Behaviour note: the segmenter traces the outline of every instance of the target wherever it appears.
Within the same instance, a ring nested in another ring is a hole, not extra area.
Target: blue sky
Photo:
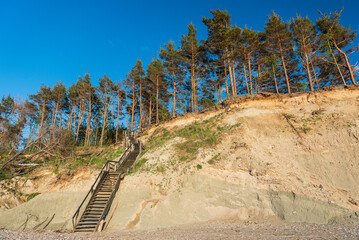
[[[123,79],[140,57],[146,67],[152,57],[156,57],[160,47],[172,39],[177,43],[181,39],[181,35],[187,33],[187,24],[192,21],[198,30],[198,37],[202,39],[206,38],[207,30],[201,21],[202,16],[211,17],[210,9],[226,9],[232,16],[232,23],[242,27],[246,25],[254,30],[262,30],[268,15],[273,10],[287,21],[299,14],[303,16],[307,15],[313,20],[319,17],[317,10],[327,12],[344,7],[342,22],[344,26],[350,26],[354,29],[359,29],[359,1],[337,1],[331,0],[321,1],[311,0],[293,1],[289,0],[285,1],[274,0],[270,1],[197,1],[193,0],[173,1],[65,1],[22,1],[14,0],[10,1],[0,0],[0,96],[10,94],[15,97],[23,98],[36,92],[41,84],[52,86],[61,79],[68,87],[81,75],[87,70],[95,82],[105,73],[115,80]],[[351,55],[352,63],[359,61],[359,53]],[[354,44],[359,44],[358,38]]]

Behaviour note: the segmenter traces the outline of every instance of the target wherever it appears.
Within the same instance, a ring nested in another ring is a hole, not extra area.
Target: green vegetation
[[[175,130],[171,132],[165,129],[161,128],[156,129],[150,137],[147,145],[147,149],[155,149],[159,147],[165,146],[168,140],[179,137],[183,140],[175,145],[178,153],[178,158],[180,162],[183,162],[193,160],[197,155],[199,149],[215,146],[219,141],[220,137],[225,133],[231,130],[241,127],[243,125],[239,122],[237,122],[232,125],[228,124],[222,124],[218,122],[222,115],[217,115],[213,117],[204,121],[191,124],[180,129]],[[215,160],[210,162],[213,164]]]
[[[207,163],[212,165],[215,164],[215,163],[218,159],[220,155],[220,153],[217,154],[210,159]]]
[[[137,162],[135,167],[138,168],[140,168],[143,164],[147,162],[149,160],[146,158],[142,158]]]
[[[166,169],[165,166],[161,165],[159,166],[157,166],[157,172],[164,173],[165,173]]]
[[[41,194],[37,192],[36,193],[32,193],[27,195],[26,194],[27,198],[26,200],[29,201],[35,197]]]
[[[103,167],[103,166],[107,161],[115,159],[115,158],[120,156],[123,154],[124,150],[123,148],[116,149],[110,148],[112,147],[108,147],[99,152],[97,152],[86,156],[80,157],[76,157],[63,164],[68,169],[76,169],[81,166],[91,166],[92,168],[99,169]]]

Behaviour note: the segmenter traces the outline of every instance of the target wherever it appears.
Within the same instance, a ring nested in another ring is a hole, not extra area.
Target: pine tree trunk
[[[258,76],[256,82],[256,87],[254,88],[257,90],[255,90],[257,94],[259,92],[259,88],[261,79],[261,66],[262,65],[258,64]]]
[[[75,115],[77,107],[79,110],[78,109],[78,113],[77,115],[81,114],[80,113],[80,110],[78,105],[76,105],[74,110],[75,112],[73,118],[73,128],[74,134],[75,136],[77,132],[76,128],[77,130],[76,125],[76,115]],[[78,121],[79,117],[79,116],[77,116],[77,119]],[[77,143],[77,140],[76,141]]]
[[[234,61],[231,62],[232,66],[233,75],[234,93],[236,97],[237,95],[237,87],[236,82],[235,69],[235,65]]]
[[[173,112],[172,116],[175,117],[176,115],[176,76],[174,72],[173,74],[173,87],[174,85],[173,94]]]
[[[233,79],[233,75],[231,66],[230,61],[228,58],[228,70],[230,75],[230,79],[232,94],[232,96],[235,96],[235,91],[234,93],[235,89]]]
[[[356,85],[356,83],[354,75],[353,70],[349,62],[349,60],[346,53],[337,46],[336,41],[333,41],[335,48],[342,54],[344,58],[348,69],[350,74],[351,78],[353,84]]]
[[[151,123],[152,113],[152,108],[151,110],[152,104],[152,98],[150,97],[149,112],[149,119],[148,126],[151,127]]]
[[[248,66],[249,75],[250,89],[251,95],[253,92],[253,85],[252,74],[250,56],[247,56]]]
[[[249,87],[247,79],[246,69],[246,65],[244,63],[243,68],[243,69],[245,77],[246,86],[248,94],[252,94],[249,88]]]
[[[70,110],[68,123],[68,127],[67,128],[69,132],[71,129],[72,121],[73,109],[73,105],[71,105]]]
[[[78,142],[78,139],[80,127],[82,122],[84,113],[82,112],[84,111],[83,108],[83,101],[80,102],[79,113],[77,128],[76,137],[76,142]]]
[[[100,142],[100,146],[104,146],[103,145],[104,134],[107,122],[107,116],[108,106],[105,106],[105,108],[103,116],[103,124],[101,133]]]
[[[330,45],[329,40],[327,41],[328,45],[329,48],[333,58],[336,66],[338,70],[338,72],[339,72],[342,79],[344,85],[346,85],[346,82],[342,73],[338,64],[335,56]]]
[[[225,60],[224,63],[224,70],[225,72],[224,77],[226,89],[226,98],[229,98],[229,89],[227,79],[227,70]]]
[[[56,122],[56,118],[59,104],[59,100],[58,102],[57,100],[55,109],[53,109],[52,117],[51,122],[51,128],[50,126],[51,132],[50,130],[52,137],[54,134],[54,130]]]
[[[279,94],[277,82],[276,77],[275,69],[273,63],[272,66],[273,72],[275,85],[276,91],[276,93]]]
[[[280,53],[282,62],[283,69],[285,74],[286,83],[287,85],[288,93],[291,94],[291,92],[289,80],[288,76],[285,62],[284,57],[284,56],[281,44],[279,44]]]
[[[85,146],[89,146],[90,144],[90,137],[91,125],[90,127],[91,123],[92,109],[92,97],[90,96],[88,100],[88,105],[89,103],[88,110],[88,114],[86,130],[85,139]]]
[[[159,114],[158,110],[159,98],[159,77],[157,74],[156,83],[156,124],[160,123],[159,122]]]
[[[227,59],[228,68],[230,76],[230,80],[232,93],[232,96],[236,96],[234,90],[235,90],[234,85],[232,70],[231,63],[229,57],[229,51],[227,47],[225,50],[226,51]],[[226,63],[225,66],[226,68]]]
[[[142,81],[140,76],[140,97],[139,95],[140,99],[140,119],[139,126],[141,132],[142,126],[142,120],[143,116],[142,109]]]
[[[316,86],[317,84],[317,89],[319,89],[319,83],[316,72],[315,71],[312,61],[310,61],[310,64],[315,78]]]
[[[304,53],[305,57],[306,67],[305,66],[307,73],[308,79],[310,87],[310,91],[314,91],[312,79],[310,71],[309,61],[308,58],[308,54],[306,53]]]
[[[192,112],[196,111],[195,102],[195,81],[194,77],[195,79],[194,68],[194,64],[192,61],[191,68],[191,89],[192,87],[191,92],[191,102]]]
[[[132,99],[132,103],[131,118],[131,130],[132,134],[134,130],[133,126],[134,128],[133,122],[134,124],[134,118],[135,102],[135,88],[134,83],[133,81],[133,86],[132,97],[133,95]]]
[[[219,84],[219,96],[220,102],[224,102],[223,101],[221,94],[222,90],[221,89],[221,84]]]
[[[38,138],[41,136],[42,136],[43,131],[43,127],[45,116],[46,104],[46,100],[44,100],[42,106],[42,111],[40,124]]]
[[[61,108],[60,112],[60,116],[58,129],[59,133],[61,131],[62,119],[63,108]]]
[[[118,133],[120,122],[119,115],[120,117],[120,93],[118,90],[117,94],[118,98],[117,105],[117,117],[116,132],[116,143],[118,143]]]

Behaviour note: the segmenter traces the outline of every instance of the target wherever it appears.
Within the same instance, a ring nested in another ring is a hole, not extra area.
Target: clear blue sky
[[[355,0],[320,0],[283,1],[275,0],[239,1],[217,0],[197,1],[193,0],[173,1],[90,1],[55,1],[51,0],[41,1],[34,0],[24,1],[13,0],[9,1],[2,0],[0,6],[0,96],[10,94],[15,97],[23,98],[29,94],[36,93],[42,83],[51,86],[61,79],[68,86],[87,70],[95,81],[105,73],[111,76],[113,80],[123,79],[135,63],[137,58],[141,58],[145,66],[156,56],[161,46],[172,38],[177,44],[182,34],[187,34],[187,24],[192,21],[198,29],[198,36],[202,39],[206,38],[206,28],[201,21],[202,16],[210,17],[210,9],[227,9],[232,16],[232,22],[241,27],[246,25],[254,30],[262,30],[268,15],[274,10],[286,21],[298,14],[304,16],[308,15],[313,21],[319,17],[317,10],[327,12],[344,7],[342,22],[344,26],[350,26],[354,29],[359,29],[359,1]],[[359,60],[358,53],[351,56],[353,64]]]

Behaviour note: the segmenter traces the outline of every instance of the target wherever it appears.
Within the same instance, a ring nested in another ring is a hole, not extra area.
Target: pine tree
[[[311,68],[310,64],[317,48],[317,33],[314,25],[308,17],[304,18],[297,16],[296,19],[293,19],[290,25],[293,40],[296,46],[296,52],[298,56],[302,62],[303,67],[307,74],[307,78],[311,92],[314,90],[313,77],[312,78]]]
[[[77,82],[77,86],[81,100],[80,104],[83,104],[85,101],[87,105],[87,118],[85,136],[84,145],[86,146],[90,146],[91,127],[92,113],[93,109],[94,97],[94,93],[95,89],[91,82],[91,78],[88,72],[86,72],[84,77],[79,77],[78,81]],[[80,125],[80,121],[79,123],[78,128]]]
[[[229,15],[227,11],[222,11],[218,9],[216,10],[211,10],[211,14],[213,15],[213,18],[208,18],[202,17],[202,22],[207,26],[208,30],[208,38],[206,41],[207,48],[217,59],[217,61],[222,61],[224,68],[224,73],[227,96],[229,96],[229,88],[227,82],[227,76],[229,72],[232,93],[232,97],[237,95],[236,89],[235,68],[233,58],[234,45],[231,40],[232,30],[230,21],[231,19],[231,15]],[[226,72],[228,68],[228,73]]]
[[[131,70],[126,76],[126,82],[128,93],[126,95],[133,99],[131,99],[131,111],[130,109],[131,119],[130,130],[133,131],[135,130],[134,123],[135,125],[135,113],[137,105],[138,99],[139,97],[139,104],[140,102],[139,111],[140,115],[139,124],[141,128],[142,122],[142,90],[142,83],[144,76],[144,72],[141,60],[139,59],[138,59],[134,67],[133,66]]]
[[[115,138],[115,142],[118,143],[119,141],[120,119],[121,120],[120,118],[123,113],[122,112],[122,106],[125,104],[126,100],[126,95],[124,90],[122,86],[123,86],[123,82],[122,81],[118,81],[117,84],[114,85],[115,95],[117,99],[116,110],[115,112],[117,121],[116,126]]]
[[[273,12],[272,16],[268,16],[268,22],[266,22],[265,30],[266,46],[266,50],[271,54],[277,55],[281,59],[282,69],[284,73],[285,79],[285,83],[287,87],[287,91],[290,95],[291,91],[291,82],[295,79],[290,79],[291,75],[296,71],[294,64],[295,63],[294,58],[293,47],[293,43],[291,39],[291,34],[289,30],[289,23],[283,23],[282,17],[281,18]]]
[[[190,78],[191,100],[191,111],[197,111],[197,105],[198,99],[197,92],[197,88],[199,84],[203,70],[203,50],[200,46],[196,37],[197,30],[191,22],[188,26],[188,35],[182,35],[181,46],[181,53],[183,60],[184,68],[186,73]]]
[[[60,81],[56,83],[56,84],[53,88],[51,94],[51,99],[53,103],[52,117],[51,122],[51,128],[50,126],[52,136],[54,136],[54,129],[56,125],[58,115],[59,117],[59,129],[61,128],[62,116],[64,101],[65,101],[67,96],[66,97],[67,91],[65,85]]]
[[[155,87],[155,92],[156,118],[156,124],[159,123],[159,118],[160,120],[159,113],[159,105],[160,99],[165,100],[166,100],[168,94],[167,93],[167,85],[165,81],[164,80],[164,71],[162,62],[158,59],[154,60],[152,60],[152,62],[148,65],[147,72],[147,76],[148,78],[152,83]]]
[[[182,90],[181,89],[183,74],[183,70],[181,66],[182,64],[181,56],[180,52],[176,49],[176,45],[171,41],[167,44],[165,44],[165,48],[161,48],[159,55],[163,62],[164,67],[165,71],[165,75],[169,84],[170,88],[174,89],[173,90],[172,96],[173,98],[172,111],[172,117],[176,117],[176,107],[178,95],[178,91]]]
[[[234,40],[236,43],[238,51],[238,54],[241,59],[243,63],[243,68],[246,76],[247,72],[249,81],[246,80],[246,87],[249,94],[253,94],[254,88],[254,78],[253,73],[254,69],[253,66],[258,63],[258,56],[262,46],[259,33],[245,27],[243,30],[238,28],[234,29]],[[248,66],[248,71],[247,69]]]
[[[103,78],[99,78],[99,85],[98,89],[99,101],[102,107],[101,111],[102,119],[102,127],[100,141],[100,146],[104,145],[103,144],[105,132],[106,129],[109,125],[108,120],[110,109],[110,107],[112,103],[115,92],[115,87],[113,81],[108,77],[107,77],[105,73]]]
[[[37,108],[39,112],[41,115],[40,120],[40,124],[38,132],[38,138],[43,137],[44,131],[44,124],[46,115],[48,111],[49,104],[51,103],[51,96],[52,96],[50,87],[43,85],[40,86],[40,91],[37,92],[37,94],[31,95],[30,94],[30,99],[33,103],[37,105]]]
[[[337,50],[341,55],[344,60],[347,70],[350,74],[350,78],[353,84],[356,84],[355,76],[353,68],[349,61],[348,55],[355,50],[352,48],[347,49],[353,42],[357,35],[356,31],[352,31],[349,26],[348,29],[340,24],[340,18],[343,10],[342,8],[340,12],[336,11],[333,13],[324,14],[320,12],[323,16],[317,20],[316,25],[317,28],[320,33],[321,45],[324,46],[328,46],[329,51]],[[342,76],[342,74],[336,59],[335,54],[332,53],[334,64],[338,66],[338,70]],[[343,78],[344,84],[347,83]]]

